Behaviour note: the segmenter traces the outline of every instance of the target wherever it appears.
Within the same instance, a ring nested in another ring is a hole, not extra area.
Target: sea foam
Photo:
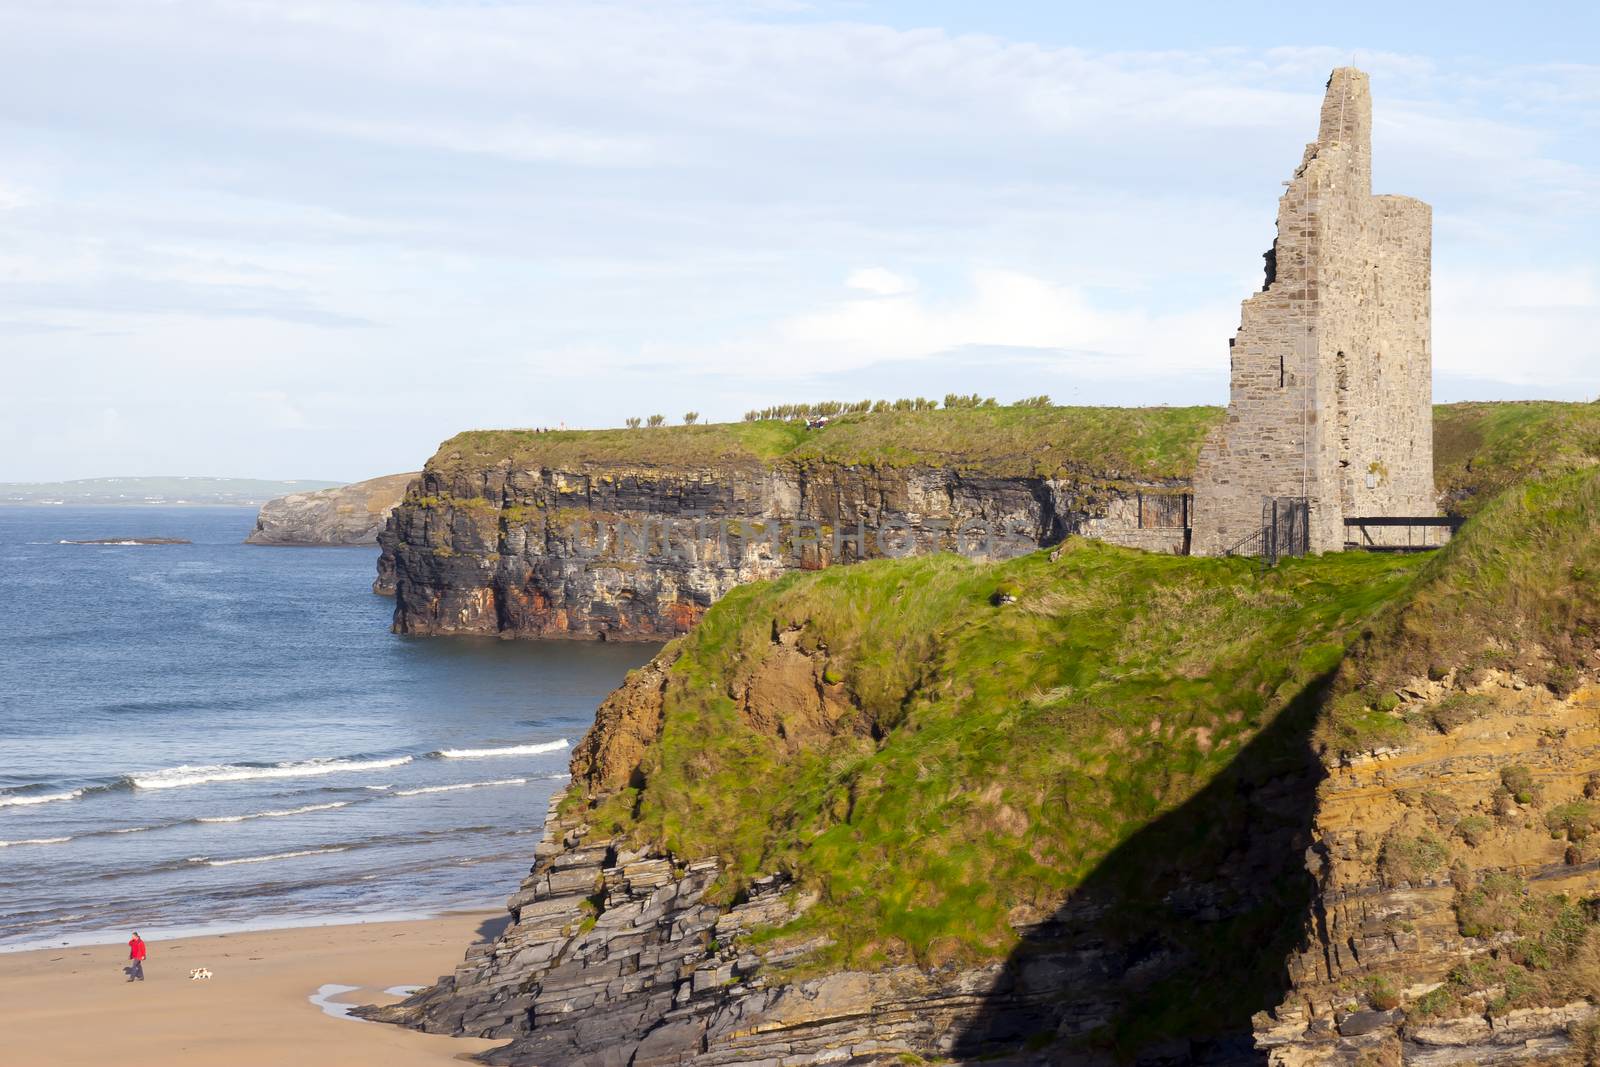
[[[190,857],[188,862],[217,867],[266,862],[312,855],[345,852],[349,846],[341,846],[277,853],[259,856],[215,860],[205,857]]]
[[[34,805],[58,801],[72,800],[82,795],[84,790],[76,789],[68,792],[50,794],[16,795],[0,796],[0,807]]]
[[[533,743],[497,748],[465,749],[450,749],[440,750],[437,754],[443,758],[462,759],[475,759],[540,754],[567,748],[569,742],[565,739],[559,739],[553,742]]]
[[[0,848],[27,845],[46,845],[70,842],[73,838],[69,836],[26,839],[21,840],[7,841],[0,840]]]
[[[391,795],[396,796],[411,796],[447,792],[493,786],[520,785],[527,784],[528,778],[513,778],[479,782],[425,787],[406,790],[397,790]]]
[[[281,763],[269,766],[217,765],[185,765],[142,774],[130,775],[129,780],[138,789],[164,789],[213,783],[317,776],[392,768],[412,762],[411,756],[377,760],[319,759]]]
[[[310,805],[291,809],[271,810],[248,814],[228,816],[198,817],[196,821],[202,823],[234,823],[263,818],[276,818],[346,807],[350,801]]]

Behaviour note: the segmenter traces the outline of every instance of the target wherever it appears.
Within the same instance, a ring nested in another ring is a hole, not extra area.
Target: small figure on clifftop
[[[145,942],[135,930],[129,944],[130,956],[130,966],[125,969],[129,981],[144,981],[143,962],[147,956],[147,947]]]

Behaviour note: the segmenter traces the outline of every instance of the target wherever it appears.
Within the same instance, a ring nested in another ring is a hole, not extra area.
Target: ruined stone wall
[[[1329,79],[1317,141],[1311,144],[1279,202],[1278,234],[1268,258],[1267,285],[1243,304],[1240,330],[1232,341],[1230,403],[1226,421],[1204,444],[1197,468],[1193,548],[1199,554],[1221,553],[1259,528],[1265,499],[1306,496],[1310,501],[1310,546],[1313,551],[1337,550],[1344,542],[1345,515],[1433,515],[1431,396],[1431,213],[1427,205],[1409,198],[1371,195],[1370,162],[1371,100],[1365,73],[1341,67]]]

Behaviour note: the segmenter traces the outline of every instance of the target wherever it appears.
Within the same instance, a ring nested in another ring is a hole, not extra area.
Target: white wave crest
[[[142,826],[140,827],[132,827],[128,828],[114,829],[107,831],[112,834],[128,834],[142,832],[146,832],[157,828],[154,827]]]
[[[291,809],[273,810],[241,815],[214,817],[199,817],[196,821],[202,823],[233,823],[262,818],[273,818],[290,816],[312,812],[341,808],[348,805],[348,801],[312,805]]]
[[[60,837],[27,839],[11,841],[0,841],[0,848],[27,845],[45,845],[63,843],[73,840],[69,835]]]
[[[564,738],[552,742],[534,743],[498,748],[468,749],[450,749],[442,750],[437,754],[443,758],[474,759],[528,755],[535,755],[554,751],[568,747],[568,741]]]
[[[411,796],[454,791],[493,786],[519,785],[527,784],[528,778],[513,778],[479,782],[437,786],[395,791],[392,795],[397,796]]]
[[[321,854],[345,852],[349,846],[333,847],[293,851],[259,856],[230,859],[214,860],[204,857],[190,857],[188,862],[199,863],[216,867],[265,862]]]
[[[390,768],[410,763],[412,756],[377,760],[318,759],[281,763],[267,767],[254,767],[234,765],[184,765],[130,777],[134,786],[143,789],[163,789],[211,783],[319,776]]]
[[[83,794],[84,790],[78,789],[67,792],[50,794],[22,795],[13,795],[0,797],[0,807],[32,805],[75,799]]]

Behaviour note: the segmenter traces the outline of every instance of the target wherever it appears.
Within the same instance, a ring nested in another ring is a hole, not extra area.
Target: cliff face
[[[1079,541],[996,565],[943,556],[868,563],[737,590],[609,698],[572,757],[573,786],[553,805],[531,874],[508,903],[513,923],[434,987],[370,1016],[434,1031],[507,1039],[487,1060],[502,1065],[895,1063],[930,1057],[1045,1064],[1277,1064],[1281,1067],[1595,1062],[1600,1045],[1600,713],[1600,478],[1584,470],[1502,494],[1431,560],[1344,554],[1285,562],[1263,575],[1241,561],[1150,556]]]
[[[1003,476],[945,468],[741,462],[683,468],[597,462],[565,468],[517,469],[505,460],[486,469],[426,470],[379,540],[383,550],[375,589],[396,594],[395,630],[413,634],[494,633],[512,636],[660,639],[684,633],[722,596],[739,584],[836,562],[948,550],[979,559],[1006,559],[1077,533],[1163,552],[1183,551],[1186,498],[1182,480]]]
[[[1600,477],[1586,471],[1513,489],[1490,504],[1463,532],[1463,540],[1426,567],[1405,601],[1378,623],[1342,669],[1341,692],[1323,713],[1326,777],[1318,791],[1306,864],[1317,886],[1301,949],[1289,957],[1290,992],[1278,1006],[1256,1018],[1256,1036],[1277,1065],[1593,1064],[1600,1059],[1600,760],[1600,619]]]
[[[259,511],[255,528],[245,542],[258,545],[317,546],[327,545],[348,546],[374,544],[416,473],[385,476],[343,486],[279,497],[264,504]]]
[[[1565,698],[1494,671],[1475,684],[1451,674],[1439,682],[1416,680],[1400,713],[1429,719],[1429,727],[1401,747],[1338,762],[1319,791],[1312,845],[1306,856],[1319,890],[1304,947],[1289,960],[1294,989],[1285,1003],[1257,1019],[1257,1037],[1275,1065],[1594,1063],[1600,978],[1600,935],[1593,929],[1600,860],[1588,839],[1600,789],[1600,690],[1589,688]]]
[[[579,819],[563,815],[556,796],[533,871],[508,903],[514,922],[497,940],[473,946],[455,973],[399,1005],[358,1011],[365,1017],[439,1033],[510,1039],[480,1060],[497,1065],[727,1065],[842,1062],[901,1062],[894,1056],[912,1048],[953,1050],[963,1023],[981,1013],[999,969],[932,976],[910,966],[879,973],[839,972],[797,982],[771,981],[763,972],[805,948],[747,945],[751,929],[794,918],[811,902],[779,876],[757,880],[741,902],[729,908],[707,899],[707,890],[721,871],[715,858],[686,863],[652,849],[636,849],[596,834]]]
[[[364,1017],[443,1034],[508,1040],[479,1060],[504,1067],[637,1067],[817,1064],[897,1065],[937,1056],[941,1062],[1041,1067],[1111,1067],[1126,1057],[1104,1046],[1107,1024],[1187,983],[1194,953],[1157,937],[1156,927],[1176,920],[1192,924],[1206,942],[1230,935],[1255,910],[1278,913],[1283,878],[1294,878],[1296,858],[1306,845],[1305,829],[1272,810],[1306,793],[1314,779],[1304,762],[1265,780],[1229,782],[1225,791],[1248,812],[1227,831],[1240,851],[1233,865],[1179,881],[1155,863],[1139,871],[1163,892],[1130,926],[1117,885],[1097,884],[1053,916],[1018,908],[1013,920],[1028,948],[1013,959],[921,965],[904,955],[877,967],[804,968],[804,961],[829,945],[828,936],[802,930],[773,938],[770,931],[800,923],[820,896],[781,871],[754,878],[731,900],[725,889],[726,863],[713,855],[694,860],[606,833],[565,792],[553,798],[531,872],[507,903],[512,922],[496,939],[472,946],[454,973],[398,1005],[359,1010]],[[638,671],[605,705],[573,761],[575,788],[606,790],[639,781],[637,767],[657,740],[670,657]],[[1141,1062],[1239,1067],[1257,1062],[1248,1033],[1225,1026],[1144,1046]],[[806,655],[793,650],[741,696],[747,711],[808,691],[825,724],[828,685],[798,666]],[[1218,832],[1211,819],[1187,832]],[[1256,979],[1234,975],[1248,988]]]
[[[742,582],[839,561],[950,548],[975,558],[1003,558],[1077,534],[1167,554],[1185,550],[1193,472],[1201,440],[1221,415],[1216,409],[1039,409],[963,410],[852,416],[814,432],[779,423],[551,433],[488,431],[462,434],[441,446],[381,536],[376,591],[397,596],[394,625],[398,632],[660,639],[684,632],[721,596]],[[1435,480],[1447,510],[1467,514],[1520,478],[1600,460],[1600,404],[1525,403],[1448,405],[1436,408]]]
[[[509,903],[514,922],[437,986],[374,1016],[431,1031],[507,1038],[489,1062],[521,1066],[569,1064],[895,1062],[899,1056],[1016,1057],[1015,1062],[1107,1064],[1142,1054],[1161,1062],[1249,1063],[1249,1015],[1282,996],[1282,967],[1312,883],[1301,864],[1317,767],[1303,741],[1311,709],[1304,695],[1327,670],[1327,643],[1368,612],[1373,589],[1394,591],[1413,561],[1354,557],[1315,562],[1261,585],[1248,563],[1141,554],[1071,538],[1059,551],[988,565],[943,555],[862,563],[735,590],[606,701],[572,759],[572,791],[554,807],[532,873]],[[1173,701],[1175,663],[1186,700]]]

